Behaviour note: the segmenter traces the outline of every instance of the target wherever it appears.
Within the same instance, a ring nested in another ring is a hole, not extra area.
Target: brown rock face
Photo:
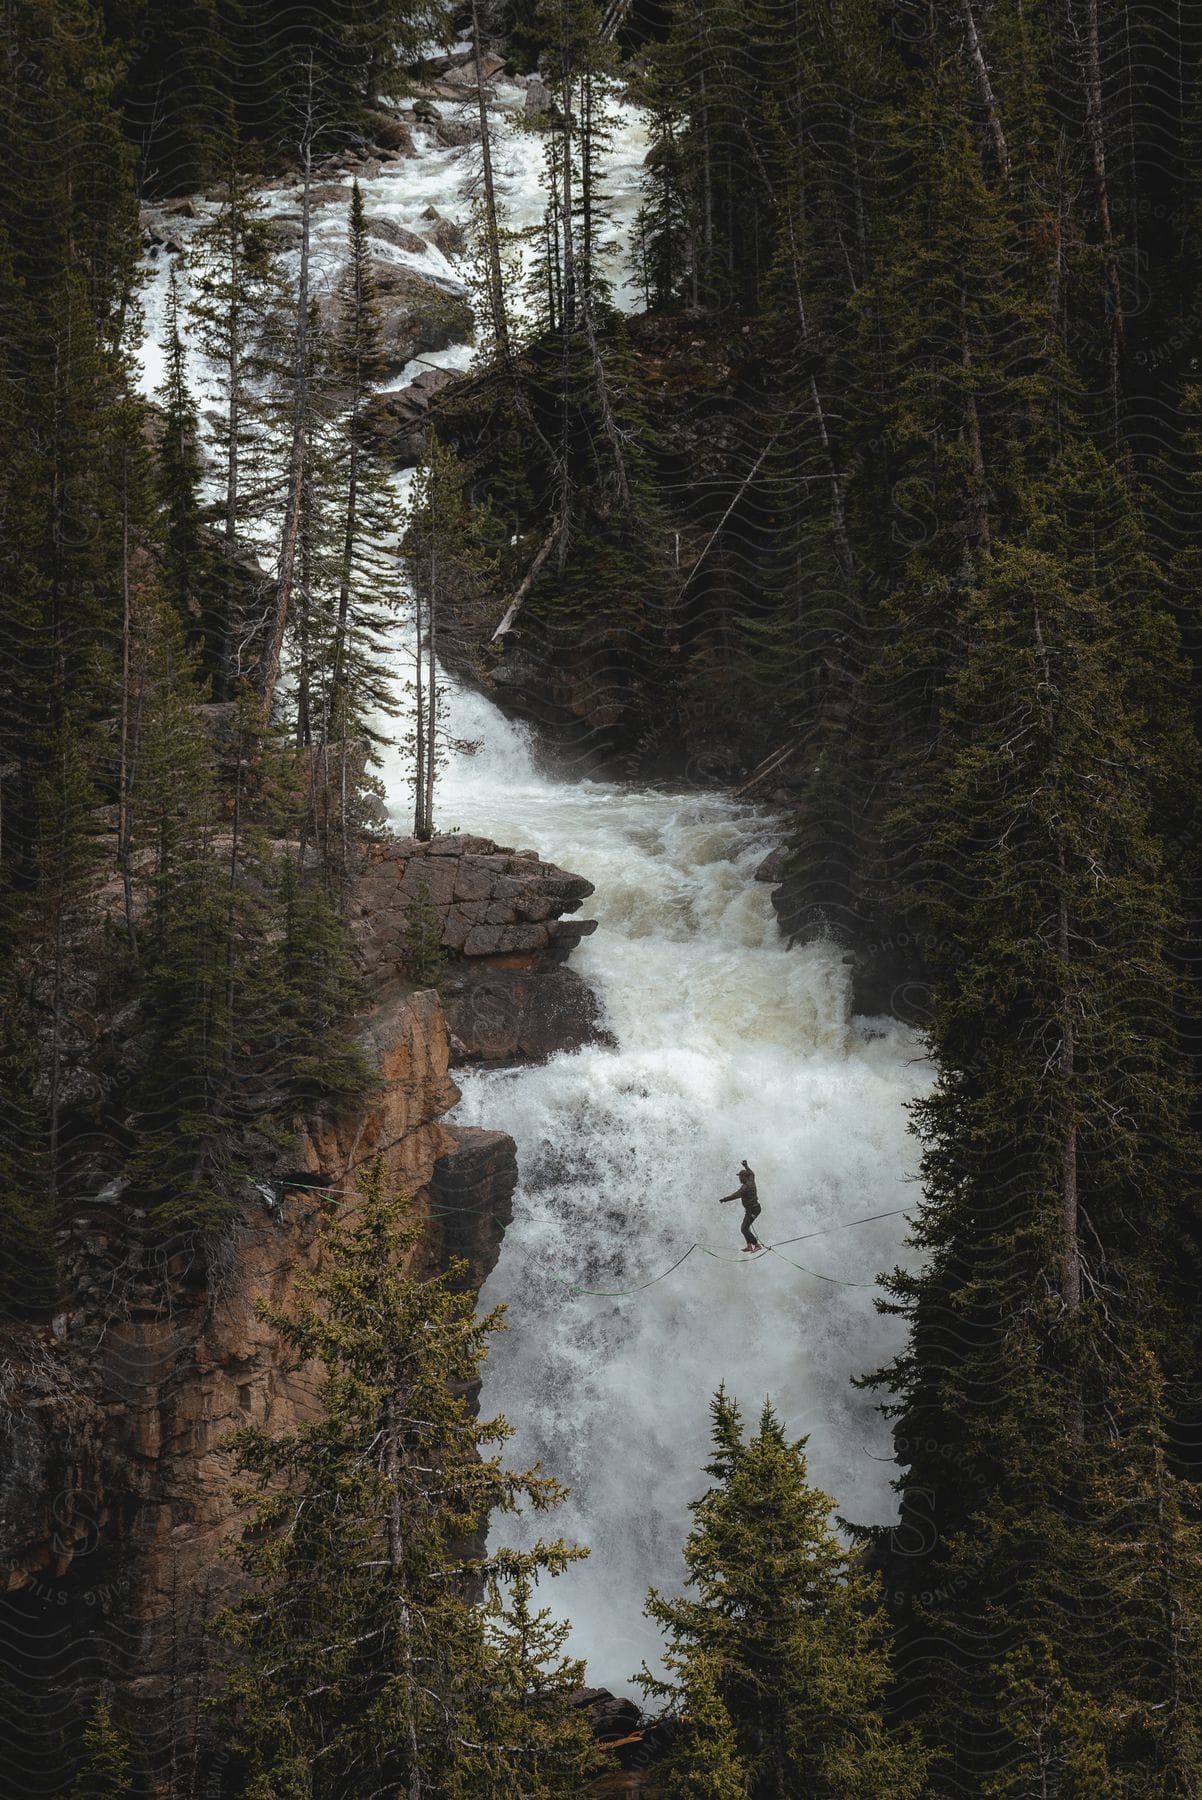
[[[565,919],[594,891],[591,882],[540,860],[534,852],[508,849],[484,838],[456,834],[423,842],[413,838],[367,845],[353,893],[357,949],[369,983],[403,981],[412,955],[410,935],[413,910],[425,894],[437,918],[441,944],[451,958],[442,982],[454,1063],[479,1062],[490,1065],[543,1060],[554,1052],[605,1039],[596,999],[582,978],[562,965],[573,947],[596,928],[594,920]]]
[[[431,205],[422,212],[422,220],[428,222],[427,233],[430,240],[449,258],[459,254],[466,248],[466,235],[462,226],[444,217]]]
[[[119,1190],[81,1203],[60,1244],[72,1298],[51,1327],[14,1328],[0,1349],[0,1559],[4,1572],[0,1635],[19,1650],[47,1695],[111,1678],[157,1769],[189,1753],[212,1654],[211,1621],[241,1579],[222,1548],[240,1529],[230,1435],[250,1422],[282,1435],[314,1416],[320,1370],[293,1367],[256,1303],[291,1312],[300,1275],[319,1269],[325,1209],[352,1204],[356,1170],[375,1155],[428,1216],[422,1267],[462,1260],[468,1285],[481,1285],[496,1261],[517,1180],[515,1146],[504,1133],[443,1124],[458,1096],[450,1061],[531,1061],[599,1035],[594,998],[564,960],[593,922],[569,917],[592,891],[590,882],[526,852],[461,835],[365,844],[352,898],[358,951],[376,1001],[359,1033],[381,1080],[371,1106],[355,1116],[297,1125],[297,1137],[217,1239],[154,1241],[143,1215],[122,1206]],[[444,949],[446,1000],[406,976],[407,931],[414,902],[428,894]],[[216,707],[208,723],[218,738],[228,722]]]
[[[505,1230],[512,1218],[512,1197],[519,1178],[514,1141],[503,1132],[451,1125],[444,1134],[451,1144],[435,1164],[430,1189],[432,1230],[440,1237],[444,1261],[454,1258],[467,1262],[467,1283],[478,1290],[495,1265]]]
[[[568,966],[531,970],[494,965],[458,981],[454,975],[444,983],[443,1002],[451,1034],[453,1061],[458,1065],[473,1063],[494,1067],[519,1062],[540,1063],[559,1052],[592,1043],[612,1041],[601,1019],[596,997],[584,978]]]
[[[371,216],[366,220],[367,237],[380,241],[389,243],[411,254],[423,254],[426,249],[426,240],[416,233],[409,231],[395,221],[387,218]]]
[[[228,1440],[236,1426],[253,1422],[283,1434],[314,1415],[317,1368],[291,1369],[274,1329],[258,1315],[257,1301],[289,1311],[298,1275],[320,1266],[319,1224],[325,1207],[348,1204],[356,1167],[379,1152],[393,1175],[431,1215],[430,1261],[453,1251],[467,1258],[473,1281],[483,1281],[495,1260],[516,1179],[515,1146],[503,1133],[447,1129],[440,1120],[459,1095],[448,1073],[449,1039],[437,994],[385,987],[361,1034],[381,1073],[381,1093],[368,1112],[302,1135],[302,1162],[324,1185],[306,1191],[301,1174],[276,1206],[252,1192],[220,1239],[202,1246],[184,1243],[152,1258],[129,1249],[137,1232],[115,1203],[93,1209],[74,1226],[71,1260],[83,1298],[49,1330],[31,1329],[0,1350],[6,1369],[0,1423],[10,1451],[0,1469],[0,1553],[7,1591],[0,1633],[20,1647],[50,1686],[105,1674],[120,1682],[155,1760],[189,1741],[201,1680],[196,1661],[207,1624],[239,1578],[220,1550],[239,1520]]]

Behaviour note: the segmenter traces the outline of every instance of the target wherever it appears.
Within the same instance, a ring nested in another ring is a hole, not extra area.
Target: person
[[[730,1195],[721,1197],[720,1203],[725,1204],[734,1200],[741,1200],[744,1208],[741,1230],[745,1240],[744,1252],[754,1252],[763,1248],[753,1229],[753,1223],[761,1211],[754,1173],[744,1158],[738,1173],[739,1187]]]

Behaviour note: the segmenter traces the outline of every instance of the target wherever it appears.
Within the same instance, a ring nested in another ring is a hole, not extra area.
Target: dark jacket
[[[754,1172],[747,1169],[739,1172],[739,1187],[732,1194],[722,1197],[720,1203],[725,1203],[735,1200],[742,1200],[747,1216],[756,1217],[761,1213]]]

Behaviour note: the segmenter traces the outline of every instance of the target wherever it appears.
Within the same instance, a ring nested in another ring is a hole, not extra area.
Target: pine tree
[[[936,941],[932,1047],[940,1073],[934,1094],[915,1108],[926,1192],[916,1239],[928,1254],[921,1274],[887,1283],[912,1322],[912,1344],[889,1372],[902,1454],[911,1461],[900,1485],[936,1495],[936,1546],[912,1579],[924,1592],[899,1650],[902,1675],[922,1688],[931,1735],[950,1756],[947,1783],[992,1779],[1037,1751],[1001,1743],[996,1728],[1004,1693],[1036,1678],[1040,1632],[1058,1646],[1053,1688],[1090,1698],[1099,1754],[1115,1769],[1109,1634],[1134,1629],[1106,1598],[1105,1560],[1085,1516],[1085,1497],[1130,1356],[1146,1336],[1170,1352],[1174,1335],[1155,1295],[1176,1254],[1182,1173],[1191,1159],[1171,960],[1177,901],[1150,824],[1165,742],[1144,709],[1143,623],[1130,633],[1077,566],[1026,544],[996,544],[967,622],[971,651],[950,690],[945,720],[954,747],[914,817],[928,830],[921,895]],[[1079,1730],[1062,1754],[1084,1755]],[[1037,1536],[1046,1549],[1035,1563],[1028,1548]]]
[[[212,678],[222,673],[222,621],[214,612],[212,559],[204,536],[199,488],[202,473],[198,418],[188,385],[177,273],[173,264],[169,275],[165,376],[158,394],[164,415],[158,459],[159,490],[163,514],[164,563],[163,588],[188,628],[190,643],[200,650],[200,668]]]
[[[431,899],[428,885],[424,881],[418,883],[414,897],[407,907],[405,916],[402,954],[405,970],[410,979],[422,986],[438,987],[448,957],[442,941],[442,919]]]
[[[363,411],[383,368],[380,317],[362,194],[357,183],[353,184],[348,224],[348,250],[332,349],[332,373],[347,389],[341,441],[331,474],[338,496],[339,538],[335,613],[326,654],[326,701],[321,733],[326,752],[337,756],[340,790],[345,789],[351,745],[364,742],[371,746],[381,740],[380,721],[397,707],[388,653],[400,598],[397,561],[392,545],[397,523],[397,506],[389,473],[364,439]],[[341,809],[345,817],[349,801],[344,792]]]
[[[425,1282],[409,1271],[422,1223],[403,1201],[390,1197],[378,1162],[362,1179],[362,1199],[327,1227],[324,1273],[304,1281],[295,1317],[263,1311],[300,1363],[321,1367],[321,1417],[282,1439],[248,1427],[233,1440],[253,1520],[235,1553],[257,1590],[232,1608],[224,1625],[241,1658],[228,1683],[223,1712],[233,1745],[246,1764],[242,1792],[255,1800],[305,1794],[311,1800],[346,1800],[369,1789],[456,1793],[461,1771],[474,1766],[481,1747],[476,1721],[496,1705],[497,1667],[472,1590],[538,1570],[557,1572],[575,1553],[559,1542],[481,1556],[466,1548],[493,1510],[512,1511],[524,1502],[541,1511],[563,1497],[554,1480],[505,1468],[498,1450],[510,1433],[504,1419],[480,1419],[467,1398],[500,1315],[476,1316],[475,1294],[462,1291],[460,1266]],[[509,1742],[511,1766],[546,1752],[548,1725],[539,1701],[528,1738]],[[537,1680],[550,1708],[559,1686],[553,1671]],[[541,1645],[525,1675],[547,1662]],[[516,1701],[506,1707],[506,1725],[516,1724]]]
[[[402,544],[408,561],[415,613],[414,670],[415,725],[413,734],[415,835],[423,841],[433,836],[436,774],[445,754],[446,733],[440,709],[443,691],[437,663],[438,634],[443,608],[471,596],[485,565],[472,536],[464,491],[464,473],[457,456],[432,433],[428,437],[427,454],[413,481]]]
[[[278,1054],[273,1081],[283,1090],[282,1106],[310,1118],[323,1112],[335,1115],[361,1105],[373,1087],[372,1074],[361,1049],[346,1036],[346,1022],[362,999],[361,985],[351,957],[345,931],[320,880],[302,878],[290,856],[282,864],[279,897],[282,928],[266,969],[265,986],[270,994]]]
[[[71,1793],[71,1800],[128,1800],[132,1792],[132,1759],[128,1739],[114,1721],[107,1701],[101,1694],[96,1700],[84,1733],[82,1759]]]
[[[534,1576],[520,1569],[485,1609],[486,1677],[476,1717],[477,1745],[462,1747],[462,1756],[447,1789],[450,1800],[506,1800],[518,1793],[526,1800],[559,1800],[559,1796],[587,1792],[590,1778],[608,1766],[592,1737],[587,1712],[571,1703],[585,1683],[585,1664],[562,1654],[571,1625],[554,1619],[549,1609],[534,1607]]]
[[[667,1682],[642,1674],[643,1687],[685,1709],[695,1697],[711,1723],[700,1739],[702,1753],[712,1756],[729,1788],[744,1770],[751,1800],[785,1800],[799,1793],[828,1796],[917,1795],[923,1791],[924,1761],[918,1750],[889,1734],[880,1709],[890,1673],[875,1582],[840,1543],[830,1525],[835,1503],[808,1485],[803,1441],[791,1444],[767,1403],[755,1434],[744,1444],[740,1410],[721,1388],[712,1405],[714,1486],[690,1507],[696,1521],[684,1548],[691,1597],[671,1601],[652,1589],[646,1611],[668,1632]],[[713,1701],[719,1702],[734,1730],[738,1762],[722,1751],[726,1733]],[[686,1733],[680,1754],[682,1771],[697,1761],[698,1745]]]
[[[253,544],[255,531],[269,514],[275,478],[270,466],[273,444],[261,397],[262,385],[279,371],[284,332],[282,321],[283,282],[272,242],[265,228],[263,207],[246,174],[231,166],[219,212],[193,235],[190,254],[195,292],[189,327],[218,376],[221,411],[215,439],[224,463],[223,492],[217,513],[220,522],[226,581],[223,628],[221,696],[229,697],[253,661],[257,620],[244,617],[240,597],[238,562]]]
[[[673,1746],[664,1793],[666,1800],[751,1800],[746,1765],[739,1751],[737,1732],[728,1710],[718,1691],[718,1672],[698,1653],[684,1674],[680,1695],[682,1738]]]

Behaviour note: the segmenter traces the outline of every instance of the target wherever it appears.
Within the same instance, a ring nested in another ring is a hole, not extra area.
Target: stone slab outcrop
[[[423,890],[439,919],[443,948],[466,960],[519,958],[518,966],[532,967],[538,959],[560,960],[596,926],[594,921],[564,922],[563,915],[574,912],[594,890],[590,881],[540,860],[535,851],[505,848],[486,838],[457,833],[423,842],[412,838],[367,844],[356,882],[352,904],[357,944],[369,980],[398,978],[405,974],[406,935],[413,906],[420,901]]]
[[[538,1062],[557,1052],[607,1039],[597,1001],[587,983],[565,963],[572,949],[596,928],[596,921],[571,917],[594,890],[589,880],[540,859],[535,851],[508,848],[482,837],[456,833],[424,842],[413,838],[367,843],[353,888],[352,927],[359,959],[369,986],[405,981],[410,975],[415,908],[428,907],[448,959],[440,984],[450,1031],[452,1064]]]

